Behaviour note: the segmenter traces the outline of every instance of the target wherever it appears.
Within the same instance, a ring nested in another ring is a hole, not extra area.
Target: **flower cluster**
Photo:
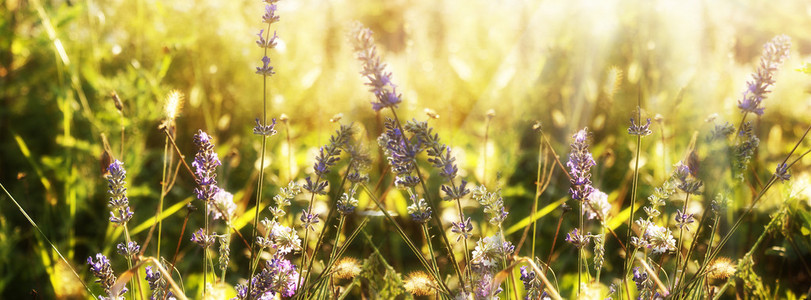
[[[688,194],[699,194],[699,189],[703,186],[703,182],[695,178],[696,170],[690,168],[689,166],[679,162],[676,166],[674,174],[675,178],[678,180],[677,187],[684,192]]]
[[[251,289],[249,292],[247,286],[241,284],[236,286],[237,297],[232,299],[273,299],[278,295],[281,297],[291,297],[296,293],[297,283],[299,279],[299,274],[294,264],[283,258],[274,258],[266,262],[263,270],[251,278]]]
[[[628,129],[628,134],[633,135],[644,137],[651,134],[652,132],[650,129],[651,122],[651,118],[647,118],[645,126],[640,123],[641,124],[636,124],[635,120],[632,116],[630,119],[631,124]]]
[[[280,218],[286,215],[285,207],[290,206],[292,200],[302,191],[301,187],[295,182],[290,182],[287,187],[281,187],[279,193],[273,197],[276,206],[272,206],[268,208],[274,218]]]
[[[748,166],[749,162],[754,155],[759,146],[759,139],[754,132],[754,128],[751,122],[747,122],[742,125],[741,129],[738,133],[738,138],[736,144],[733,149],[734,164],[737,178],[743,181],[743,176]]]
[[[789,172],[788,166],[785,162],[780,164],[779,163],[774,174],[776,178],[782,181],[787,181],[791,178],[791,174]]]
[[[265,55],[262,57],[263,67],[256,67],[256,73],[265,77],[275,75],[274,67],[270,65],[270,59],[267,55],[267,49],[271,49],[276,47],[278,37],[275,31],[272,37],[269,37],[269,31],[266,35],[263,28],[257,35],[260,38],[255,42],[259,47],[265,49]],[[265,0],[265,12],[262,17],[262,22],[267,24],[269,28],[274,23],[278,22],[281,18],[276,14],[277,10],[277,4],[278,0]]]
[[[469,239],[472,235],[473,227],[469,216],[466,220],[461,220],[458,222],[452,222],[452,227],[451,232],[458,234],[457,242],[464,238],[465,239]]]
[[[362,70],[360,73],[369,81],[364,84],[370,87],[370,91],[375,95],[377,102],[372,102],[372,107],[374,111],[379,111],[387,107],[396,108],[398,104],[402,101],[402,96],[396,92],[396,85],[391,81],[392,75],[390,72],[386,72],[386,64],[381,62],[377,52],[375,42],[370,29],[364,27],[360,24],[356,24],[351,34],[351,38],[353,42],[357,59],[362,63]]]
[[[275,135],[277,132],[275,129],[276,123],[276,119],[274,118],[272,119],[272,123],[267,125],[262,125],[259,119],[260,118],[255,118],[256,125],[253,130],[254,134],[263,136],[268,137]]]
[[[535,272],[528,266],[522,266],[520,269],[521,276],[520,277],[523,283],[526,294],[524,299],[527,300],[541,299],[540,295],[542,290],[542,282],[537,276]]]
[[[104,255],[98,252],[95,261],[92,256],[87,258],[87,263],[94,275],[97,279],[96,282],[100,283],[105,292],[109,295],[113,293],[112,288],[117,278],[116,277],[113,271],[109,259]],[[117,297],[122,295],[128,291],[126,287],[119,291],[119,295],[110,295],[113,297]]]
[[[764,113],[764,108],[760,105],[770,91],[769,89],[775,82],[773,77],[777,70],[784,60],[788,57],[791,44],[790,38],[784,35],[781,35],[774,38],[763,46],[763,51],[758,69],[752,75],[752,80],[747,82],[747,88],[745,89],[741,98],[738,102],[738,107],[742,113],[754,113],[759,116]]]
[[[470,263],[494,270],[498,269],[500,263],[505,262],[515,249],[511,242],[505,240],[500,234],[497,234],[492,236],[486,237],[478,241],[475,248],[472,253],[473,257]]]
[[[570,169],[571,178],[571,183],[570,194],[574,200],[583,201],[587,200],[592,190],[590,168],[596,164],[589,150],[589,145],[587,142],[588,133],[586,127],[576,133],[573,137],[573,141],[571,145],[571,151],[567,165]]]
[[[655,254],[662,254],[667,252],[676,250],[676,241],[672,234],[671,230],[665,227],[659,226],[649,221],[640,219],[636,222],[644,231],[642,238],[632,237],[632,243],[640,247],[646,247],[653,250],[651,251]]]
[[[152,293],[149,300],[163,300],[165,295],[167,300],[174,300],[176,299],[171,291],[167,291],[166,287],[168,282],[162,277],[162,273],[156,270],[151,266],[147,266],[145,269],[146,273],[145,278],[148,283]]]
[[[341,148],[345,148],[348,144],[353,133],[351,126],[341,125],[334,135],[331,136],[328,144],[321,147],[317,156],[316,157],[316,161],[313,166],[313,171],[318,177],[315,182],[311,181],[310,177],[306,178],[306,184],[304,185],[304,189],[313,193],[322,195],[326,193],[327,181],[319,181],[325,174],[329,173],[331,168],[340,160]]]
[[[576,228],[566,235],[565,240],[566,241],[574,245],[575,247],[580,248],[588,245],[590,240],[591,234],[589,233],[583,234]]]
[[[488,192],[485,186],[482,185],[474,189],[471,197],[479,203],[484,208],[484,212],[490,217],[489,222],[492,224],[500,227],[503,222],[506,218],[508,214],[504,207],[504,202],[502,197],[500,191],[492,192]]]
[[[211,136],[199,129],[198,133],[194,135],[194,144],[198,147],[198,151],[192,164],[196,178],[197,186],[194,191],[198,199],[208,203],[214,199],[220,189],[217,185],[216,174],[216,169],[221,163],[216,152],[214,152],[214,147]]]
[[[116,225],[124,225],[132,218],[133,214],[130,208],[127,196],[126,181],[125,182],[126,172],[121,161],[115,160],[108,166],[107,170],[110,174],[106,176],[108,183],[108,193],[111,195],[108,204],[111,210],[109,220]]]
[[[234,216],[236,205],[233,200],[233,194],[230,193],[220,188],[211,201],[208,202],[209,210],[211,217],[216,220],[221,219],[225,220],[226,222],[230,222]]]
[[[378,144],[383,150],[391,167],[392,171],[396,176],[395,180],[395,184],[398,188],[405,189],[411,188],[417,185],[420,181],[418,177],[411,174],[416,168],[416,157],[419,152],[419,146],[416,139],[407,139],[394,120],[387,118],[384,124],[385,130],[378,139]]]
[[[136,242],[132,241],[129,241],[131,242],[117,244],[117,253],[128,258],[132,257],[140,251],[140,247]]]
[[[595,188],[594,188],[589,196],[587,200],[587,205],[585,205],[585,211],[587,215],[588,219],[597,219],[604,223],[605,223],[609,212],[611,208],[611,205],[608,201],[608,196],[603,192]]]
[[[201,228],[192,234],[191,241],[199,245],[204,248],[207,248],[214,244],[214,243],[216,239],[216,233],[214,233],[210,235],[206,234],[203,228]]]
[[[633,270],[633,280],[636,285],[638,293],[637,299],[646,299],[650,296],[653,284],[646,271],[639,271],[639,267],[635,267]]]

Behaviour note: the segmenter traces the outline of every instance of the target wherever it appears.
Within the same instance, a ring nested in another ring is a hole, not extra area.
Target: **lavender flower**
[[[97,278],[96,282],[101,284],[102,287],[107,294],[111,294],[111,289],[116,281],[116,277],[113,271],[109,261],[107,257],[100,253],[97,253],[95,261],[92,256],[87,258],[87,264],[90,265],[90,269]],[[110,295],[115,297],[120,296],[127,292],[127,288],[123,288],[119,293],[119,295]]]
[[[198,130],[198,133],[194,135],[194,142],[199,149],[192,164],[195,169],[196,181],[198,186],[194,189],[197,198],[207,203],[213,200],[220,190],[217,186],[216,175],[216,169],[221,163],[216,152],[213,151],[214,146],[209,135],[201,130]]]
[[[355,209],[358,205],[358,200],[354,198],[354,193],[350,192],[351,194],[343,193],[337,202],[337,209],[340,214],[345,216],[353,213]]]
[[[530,267],[526,266],[522,266],[520,269],[521,276],[520,277],[523,283],[526,294],[524,298],[526,300],[532,300],[540,298],[542,283],[534,271],[532,271]]]
[[[267,56],[263,56],[262,61],[264,66],[260,67],[256,67],[256,72],[254,73],[264,76],[271,76],[275,74],[274,68],[270,64],[270,58]]]
[[[784,163],[778,164],[778,165],[776,169],[775,175],[779,180],[783,181],[787,181],[790,179],[791,175],[789,172],[788,165]]]
[[[258,38],[257,42],[256,40],[257,45],[261,48],[266,48],[271,49],[276,47],[277,45],[277,41],[278,37],[276,31],[274,31],[273,36],[268,40],[265,39],[264,34],[264,29],[261,29],[259,33],[257,34]]]
[[[681,162],[679,162],[676,167],[674,176],[678,181],[676,186],[681,190],[688,194],[699,194],[699,189],[703,186],[703,182],[695,178],[692,174],[697,172]]]
[[[265,5],[265,12],[262,17],[262,21],[263,23],[272,24],[278,22],[280,19],[278,15],[276,15],[277,10],[277,6],[274,4],[279,1],[278,0],[274,1],[266,1],[266,2],[270,3]]]
[[[587,127],[576,133],[573,137],[569,159],[566,165],[570,168],[572,177],[571,182],[570,194],[574,200],[582,201],[587,200],[592,191],[590,168],[596,164],[589,150],[589,146],[587,142]]]
[[[652,132],[650,129],[651,122],[651,118],[647,118],[645,126],[640,123],[638,126],[635,122],[635,120],[632,116],[630,119],[631,124],[628,129],[628,133],[631,135],[635,135],[639,136],[644,137],[651,134]]]
[[[758,69],[752,75],[752,80],[747,82],[747,87],[744,91],[738,105],[742,113],[754,113],[759,116],[763,114],[764,110],[760,103],[766,98],[766,94],[770,93],[769,89],[775,82],[773,77],[779,67],[788,56],[791,44],[790,38],[784,35],[781,35],[774,38],[763,46],[763,51]]]
[[[295,295],[299,274],[295,266],[288,260],[281,258],[274,258],[265,262],[265,266],[262,271],[251,278],[251,291],[248,291],[248,287],[241,284],[236,287],[237,297],[232,299],[258,299],[273,299],[277,294],[283,297],[290,297]]]
[[[759,146],[759,139],[754,132],[754,128],[751,122],[747,122],[742,125],[741,129],[738,133],[738,140],[733,149],[734,160],[734,164],[737,174],[738,179],[743,180],[743,174],[747,167],[751,159],[754,155]]]
[[[362,64],[363,69],[360,73],[369,81],[365,84],[370,87],[370,91],[375,95],[377,102],[372,102],[372,108],[377,112],[387,107],[396,108],[398,104],[402,101],[401,96],[396,90],[396,85],[392,83],[391,77],[391,73],[385,71],[386,64],[380,62],[380,58],[377,53],[372,31],[358,23],[355,27],[351,34],[357,58]]]
[[[648,276],[647,272],[643,271],[639,272],[639,267],[635,267],[633,271],[633,280],[635,283],[638,291],[638,295],[637,299],[648,299],[649,294],[652,287],[652,284]]]
[[[473,227],[469,216],[467,219],[459,222],[452,222],[452,227],[451,231],[459,235],[457,238],[457,242],[464,238],[465,239],[471,238]]]
[[[132,217],[133,213],[130,209],[126,191],[126,172],[123,167],[123,163],[118,160],[113,160],[115,161],[108,166],[107,170],[110,174],[106,176],[108,183],[108,192],[111,196],[108,205],[111,209],[109,220],[116,225],[125,225]]]
[[[213,233],[210,235],[205,234],[205,232],[203,228],[199,228],[195,233],[194,232],[191,239],[190,240],[195,243],[196,243],[205,249],[206,249],[215,243],[216,233]]]
[[[407,211],[415,222],[422,224],[426,223],[431,218],[432,210],[424,199],[417,199],[416,195],[412,195],[411,198],[413,204],[407,207]]]
[[[689,214],[685,212],[684,213],[681,209],[677,209],[677,212],[675,217],[676,223],[676,225],[680,228],[686,228],[689,232],[689,227],[688,225],[694,222],[694,214]]]
[[[499,234],[487,237],[478,241],[472,253],[472,263],[481,267],[493,270],[497,270],[501,261],[506,261],[515,248],[509,241],[505,241],[503,237]]]
[[[602,267],[604,262],[605,248],[605,234],[598,234],[594,236],[594,268],[598,273]]]
[[[396,174],[395,185],[402,189],[414,187],[420,182],[419,178],[411,175],[416,168],[416,156],[419,152],[419,147],[416,141],[408,140],[397,126],[394,120],[387,118],[384,124],[385,131],[378,139],[378,144],[384,149],[384,153],[387,157],[393,173]]]
[[[176,299],[171,291],[167,291],[166,288],[167,283],[159,271],[154,270],[152,266],[146,266],[145,270],[146,272],[145,279],[148,283],[152,293],[149,300],[163,300],[165,294],[167,300],[174,300]]]
[[[131,242],[117,244],[117,253],[128,258],[132,257],[140,251],[140,247],[136,242],[132,241],[129,241]]]
[[[218,261],[220,270],[225,271],[230,263],[230,235],[223,235],[219,237]]]
[[[676,242],[674,238],[670,229],[656,225],[652,223],[648,223],[646,226],[646,230],[644,234],[645,241],[648,248],[651,248],[653,253],[657,254],[662,254],[667,252],[676,250]]]
[[[318,214],[311,214],[306,211],[307,210],[302,210],[302,214],[300,218],[301,223],[302,222],[301,226],[306,230],[308,229],[314,231],[315,231],[315,224],[319,223],[319,221]]]
[[[500,190],[492,193],[487,191],[485,186],[481,185],[472,192],[472,198],[484,207],[484,212],[490,217],[489,222],[494,225],[500,226],[506,218],[508,214],[504,207],[504,202],[500,192]]]
[[[590,240],[590,233],[588,233],[584,235],[576,228],[566,235],[565,240],[566,241],[573,244],[575,247],[580,248],[588,245]]]
[[[276,123],[276,119],[274,118],[272,119],[272,123],[267,125],[262,125],[258,117],[254,120],[256,121],[256,125],[253,130],[253,134],[260,135],[269,137],[274,135],[278,132],[275,129]]]

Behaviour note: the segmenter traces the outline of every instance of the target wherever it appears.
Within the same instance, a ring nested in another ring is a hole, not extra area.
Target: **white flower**
[[[586,204],[584,204],[586,208],[586,212],[588,213],[588,219],[594,219],[598,217],[603,221],[606,221],[608,213],[611,209],[611,205],[608,201],[608,195],[595,188],[589,196]]]
[[[233,217],[236,209],[236,205],[233,201],[233,195],[230,193],[222,189],[221,188],[213,198],[211,202],[208,203],[210,213],[214,220],[218,219],[231,220]],[[223,213],[227,215],[223,218]]]
[[[676,242],[674,238],[670,229],[663,227],[650,223],[648,225],[644,236],[647,239],[648,247],[652,249],[654,253],[662,254],[663,253],[676,250],[675,247]]]

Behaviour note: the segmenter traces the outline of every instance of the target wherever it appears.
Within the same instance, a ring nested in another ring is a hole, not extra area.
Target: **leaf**
[[[556,201],[547,205],[539,210],[535,214],[535,220],[536,220],[548,214],[557,208],[562,204],[569,198],[563,197]],[[532,221],[534,221],[529,219],[533,216],[531,214],[517,223],[513,225],[506,230],[505,235],[508,235],[523,229],[527,226],[531,225]]]

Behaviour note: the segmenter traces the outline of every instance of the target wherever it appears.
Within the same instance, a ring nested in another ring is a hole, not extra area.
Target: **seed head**
[[[357,276],[361,272],[361,268],[358,262],[355,258],[349,257],[344,257],[337,262],[335,266],[334,272],[335,272],[333,276],[338,279],[351,279]]]
[[[733,275],[736,271],[736,267],[731,261],[731,260],[725,257],[720,257],[713,261],[708,269],[708,277],[714,279],[726,279]]]
[[[418,296],[427,296],[435,294],[435,286],[434,282],[428,275],[421,271],[417,271],[409,274],[407,279],[405,280],[404,287],[407,291],[413,295]]]

